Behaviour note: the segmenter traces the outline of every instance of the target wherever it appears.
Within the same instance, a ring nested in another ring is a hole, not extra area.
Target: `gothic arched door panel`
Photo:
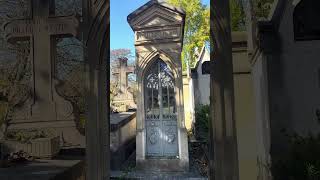
[[[178,157],[177,119],[175,81],[174,74],[166,63],[160,59],[157,59],[147,70],[145,74],[144,81],[145,124],[146,132],[146,156],[151,158],[154,157]]]

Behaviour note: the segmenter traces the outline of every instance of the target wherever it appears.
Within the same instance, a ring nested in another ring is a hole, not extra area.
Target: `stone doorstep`
[[[199,176],[194,174],[191,172],[162,172],[142,171],[129,171],[131,172],[123,171],[111,171],[110,179],[144,179],[149,180],[149,179],[168,180],[208,180],[208,178]]]
[[[184,159],[145,159],[141,160],[136,160],[136,169],[140,171],[144,171],[161,172],[178,172],[185,173],[189,172],[190,169],[189,164],[188,162],[183,160]]]

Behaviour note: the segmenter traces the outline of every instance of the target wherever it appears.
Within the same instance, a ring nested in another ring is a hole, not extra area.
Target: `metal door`
[[[145,74],[144,81],[144,96],[145,116],[146,138],[146,156],[150,158],[158,158],[162,157],[166,158],[178,156],[178,149],[177,126],[176,98],[175,85],[175,79],[172,71],[166,63],[160,59],[158,59],[148,68]]]

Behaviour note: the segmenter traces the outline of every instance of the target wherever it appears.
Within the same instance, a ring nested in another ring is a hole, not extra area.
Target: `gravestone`
[[[113,75],[117,76],[117,80],[120,88],[118,89],[120,90],[114,98],[113,101],[113,103],[118,112],[125,112],[129,110],[127,109],[135,109],[136,107],[136,105],[134,101],[133,94],[129,91],[128,90],[128,74],[130,73],[134,73],[134,66],[128,66],[127,61],[129,60],[126,58],[120,58],[118,59],[119,63],[119,67],[113,72]]]
[[[136,163],[137,169],[153,171],[187,171],[189,167],[188,148],[187,134],[184,119],[182,74],[181,55],[185,14],[183,10],[170,6],[164,2],[154,1],[150,1],[132,13],[128,17],[128,21],[130,25],[135,33],[136,67],[138,89],[137,100],[137,124],[136,147]]]
[[[54,1],[50,0],[44,1],[31,1],[31,6],[32,17],[28,19],[20,19],[9,22],[4,25],[4,29],[7,41],[14,43],[18,41],[30,41],[30,59],[33,67],[32,71],[31,94],[29,99],[21,106],[14,109],[12,120],[8,124],[8,131],[15,131],[22,130],[27,131],[31,129],[47,129],[52,132],[55,136],[59,136],[63,139],[64,145],[77,146],[84,146],[84,138],[76,128],[75,118],[73,112],[73,107],[71,103],[59,95],[56,90],[57,82],[54,76],[55,68],[56,42],[56,38],[71,37],[76,36],[79,24],[78,20],[73,16],[66,16],[62,17],[54,16]]]

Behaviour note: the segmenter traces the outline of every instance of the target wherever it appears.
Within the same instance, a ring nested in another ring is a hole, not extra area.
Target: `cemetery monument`
[[[134,73],[134,66],[128,66],[128,59],[126,58],[118,58],[119,66],[113,73],[117,78],[118,85],[119,87],[119,91],[115,97],[114,98],[112,103],[114,104],[115,108],[118,112],[126,112],[130,109],[135,109],[136,105],[134,101],[133,94],[128,89],[128,74],[130,73]]]
[[[187,133],[184,120],[183,98],[182,69],[181,56],[184,27],[185,13],[183,10],[173,7],[163,2],[153,0],[147,3],[130,14],[127,19],[135,34],[136,62],[136,69],[138,89],[137,102],[137,124],[136,147],[136,167],[141,170],[158,171],[188,171],[189,167],[188,144]]]
[[[62,17],[54,16],[54,7],[50,1],[31,1],[31,18],[25,19],[14,20],[5,24],[4,29],[6,34],[6,38],[9,42],[14,43],[18,41],[30,41],[30,59],[33,67],[32,72],[31,92],[28,100],[21,106],[14,109],[12,120],[8,124],[8,131],[15,131],[22,130],[26,132],[31,129],[47,130],[60,137],[63,143],[72,146],[83,147],[85,143],[85,138],[79,132],[76,127],[75,118],[73,111],[73,107],[71,103],[59,95],[56,90],[57,82],[54,76],[55,68],[56,42],[56,38],[71,37],[76,36],[79,25],[79,21],[73,16],[64,16]]]

